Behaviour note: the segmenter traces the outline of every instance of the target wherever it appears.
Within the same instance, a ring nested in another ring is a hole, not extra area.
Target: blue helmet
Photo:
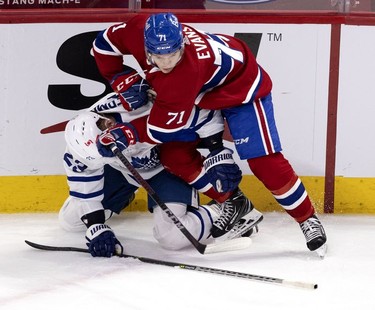
[[[144,34],[145,48],[147,53],[156,54],[167,54],[172,53],[182,48],[183,44],[183,38],[182,27],[177,18],[174,14],[170,13],[161,13],[152,15],[148,18],[145,25]]]

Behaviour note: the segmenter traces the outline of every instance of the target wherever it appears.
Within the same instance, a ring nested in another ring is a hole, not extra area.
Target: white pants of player
[[[212,242],[212,238],[209,238],[212,224],[219,216],[216,205],[204,205],[197,208],[191,207],[187,208],[186,205],[178,203],[168,203],[167,206],[179,219],[185,227],[196,239],[205,244]],[[153,212],[153,233],[154,237],[163,248],[170,250],[177,250],[182,249],[191,245],[190,241],[186,238],[164,211],[158,205]],[[59,223],[62,228],[67,231],[85,231],[86,227],[80,218],[86,213],[84,206],[80,205],[75,199],[67,199],[59,212]]]

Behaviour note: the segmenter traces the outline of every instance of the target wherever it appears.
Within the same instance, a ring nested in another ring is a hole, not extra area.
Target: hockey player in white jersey
[[[59,223],[67,231],[86,231],[87,245],[92,256],[104,256],[109,257],[123,252],[123,247],[113,231],[105,222],[114,213],[118,214],[131,202],[139,185],[117,157],[102,157],[98,151],[96,140],[103,137],[102,133],[109,127],[114,134],[113,128],[121,128],[121,124],[148,115],[151,103],[131,112],[125,110],[116,93],[111,93],[87,110],[81,113],[67,123],[65,134],[65,138],[67,145],[64,157],[64,165],[68,178],[69,196],[63,205],[59,213]],[[220,205],[215,204],[207,205],[199,205],[197,192],[189,185],[179,178],[164,170],[159,161],[159,151],[157,146],[146,143],[137,143],[135,131],[128,134],[134,136],[134,143],[123,148],[123,154],[155,191],[160,198],[198,241],[205,244],[215,242],[210,234],[213,222],[220,217]],[[163,211],[152,199],[148,199],[148,210],[153,213],[154,224],[153,235],[162,247],[172,250],[178,250],[190,245],[189,241]],[[241,222],[221,239],[231,239],[252,231],[254,225],[250,213],[248,222]],[[218,130],[222,130],[217,119],[212,128],[209,124],[201,127],[200,133],[209,135]],[[197,117],[197,122],[206,120],[205,113],[211,113],[210,118],[222,118],[218,112],[201,110],[202,117]]]

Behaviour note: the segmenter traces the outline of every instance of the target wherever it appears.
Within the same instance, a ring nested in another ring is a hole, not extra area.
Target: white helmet
[[[105,119],[105,118],[93,112],[87,111],[81,113],[69,121],[66,126],[65,131],[65,139],[69,149],[74,157],[78,157],[81,162],[87,165],[92,165],[98,158],[102,158],[98,151],[96,143],[97,136],[103,132],[97,127],[97,122],[101,119]]]

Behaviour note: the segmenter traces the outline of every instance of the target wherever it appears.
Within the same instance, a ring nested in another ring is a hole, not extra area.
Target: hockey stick
[[[192,270],[209,273],[241,278],[258,281],[277,284],[285,286],[289,286],[298,288],[315,289],[319,288],[317,284],[302,282],[294,281],[290,281],[278,278],[271,277],[251,274],[233,271],[222,269],[218,269],[209,267],[205,267],[180,263],[166,261],[143,257],[125,254],[117,255],[117,257],[127,258],[133,258],[145,263],[167,266],[181,269]],[[80,252],[89,253],[88,249],[72,247],[66,247],[50,246],[38,244],[27,240],[25,240],[25,243],[32,247],[40,250],[55,251],[59,251]]]
[[[178,218],[159,197],[148,183],[138,172],[132,165],[115,144],[111,144],[110,147],[112,151],[120,160],[134,177],[139,184],[146,190],[149,195],[155,202],[167,215],[173,222],[176,226],[185,236],[198,251],[199,253],[204,254],[214,253],[226,251],[237,250],[243,249],[248,247],[251,243],[251,238],[238,238],[217,243],[205,245],[196,240],[192,234],[185,227]]]

